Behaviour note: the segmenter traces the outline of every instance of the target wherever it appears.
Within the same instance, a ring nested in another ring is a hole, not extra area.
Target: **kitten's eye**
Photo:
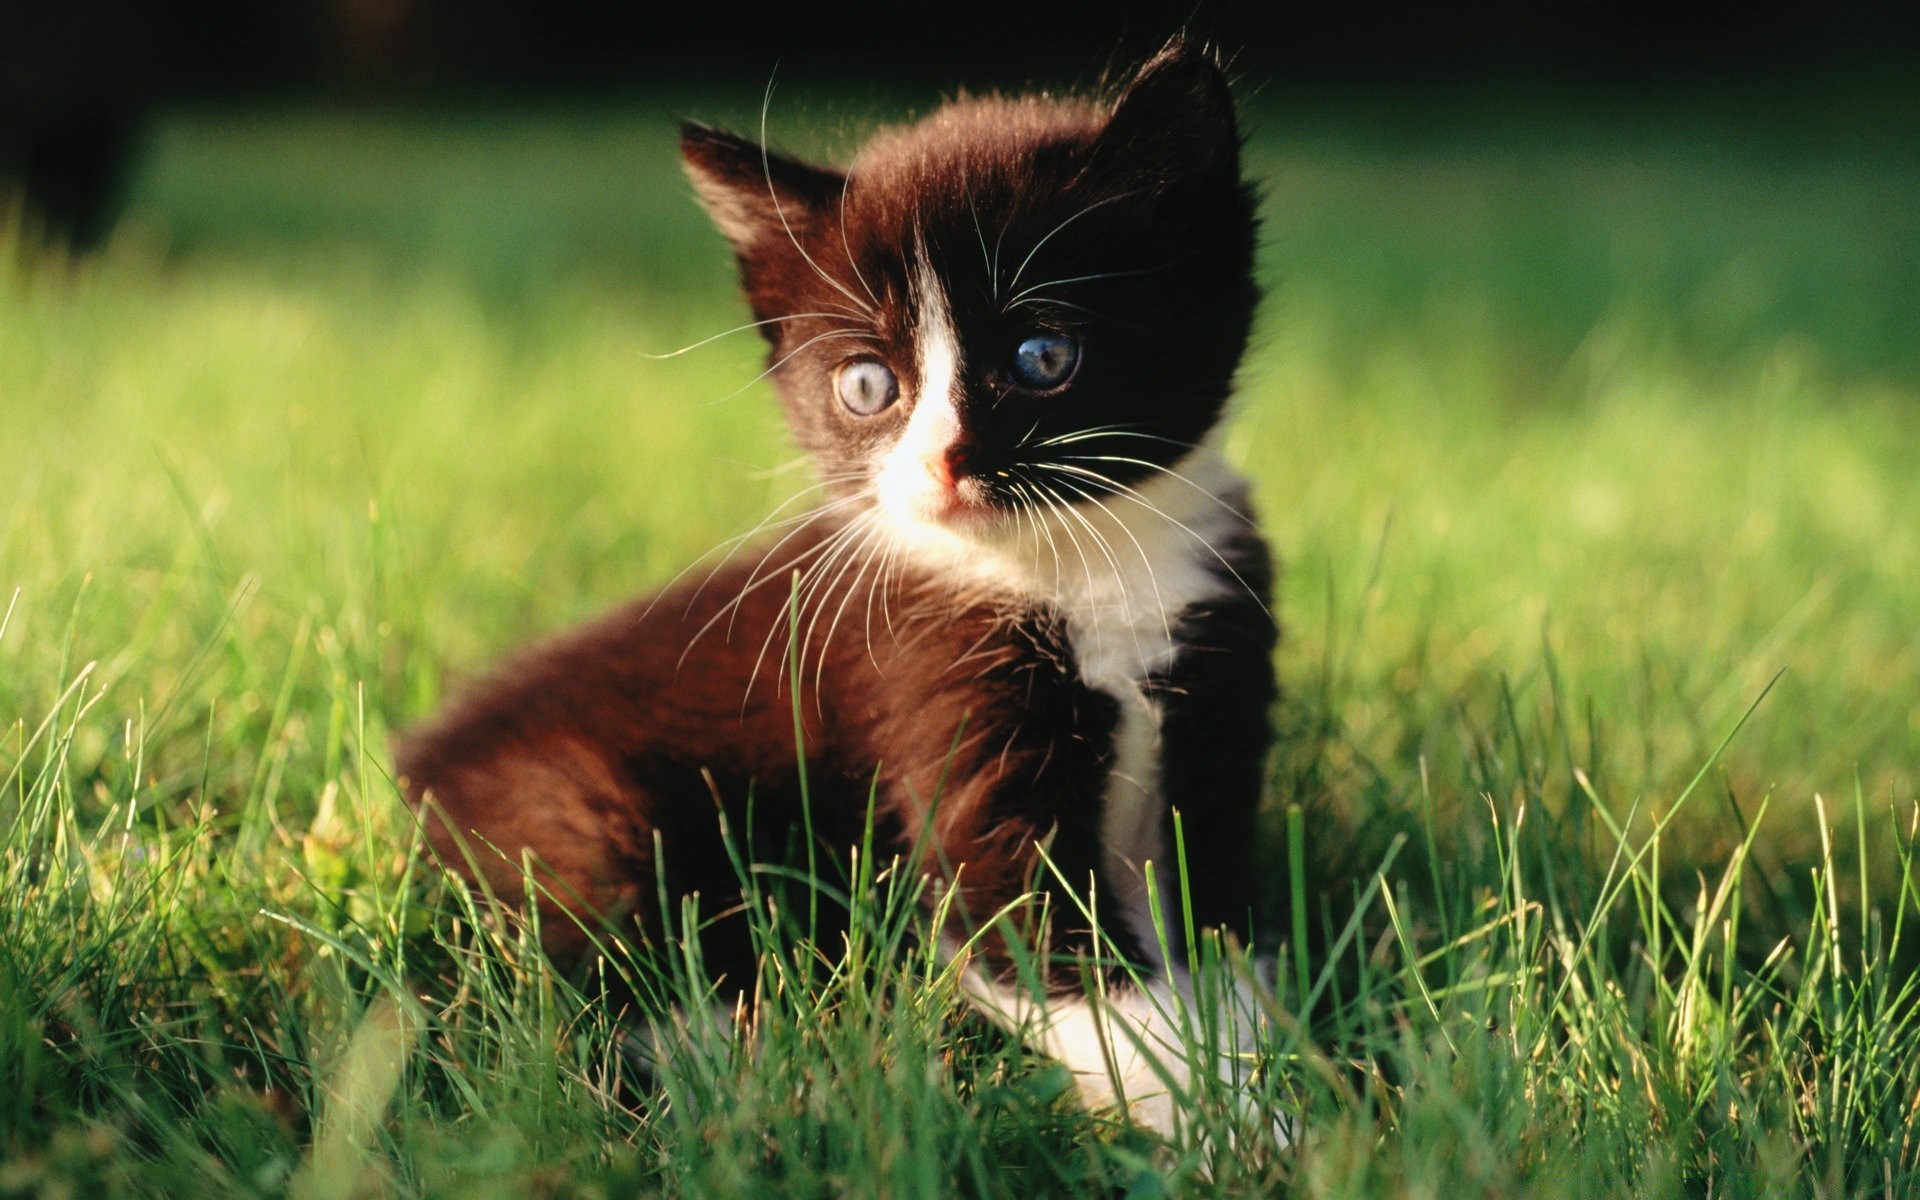
[[[1074,339],[1058,333],[1041,333],[1027,338],[1018,345],[1014,355],[1013,374],[1023,386],[1037,390],[1049,390],[1063,385],[1075,373],[1081,352]]]
[[[881,362],[870,359],[857,359],[842,364],[837,370],[835,378],[836,391],[841,402],[850,412],[863,417],[876,415],[894,403],[898,396],[898,383],[893,371]]]

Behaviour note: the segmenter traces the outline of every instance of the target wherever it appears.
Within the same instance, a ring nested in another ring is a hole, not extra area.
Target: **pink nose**
[[[955,441],[943,452],[937,454],[927,461],[929,473],[943,488],[952,489],[960,479],[968,475],[968,467],[973,451],[971,444],[964,441]]]

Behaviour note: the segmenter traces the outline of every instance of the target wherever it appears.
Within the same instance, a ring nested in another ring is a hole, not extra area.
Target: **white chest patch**
[[[1153,922],[1146,868],[1151,862],[1166,916],[1178,922],[1178,872],[1165,837],[1166,802],[1161,789],[1162,711],[1144,684],[1171,666],[1179,650],[1173,635],[1181,614],[1191,605],[1236,593],[1243,587],[1220,557],[1243,528],[1234,504],[1244,495],[1245,482],[1206,444],[1162,474],[1093,503],[1030,512],[1020,535],[992,547],[932,527],[903,546],[931,568],[1025,602],[1042,601],[1061,615],[1081,682],[1113,698],[1117,714],[1099,829],[1104,894],[1093,897],[1101,924],[1124,929],[1153,966],[1134,987],[1114,986],[1102,997],[1058,997],[1041,1004],[1023,990],[979,976],[966,977],[975,1001],[1068,1065],[1087,1104],[1119,1103],[1136,1119],[1167,1134],[1174,1128],[1174,1104],[1162,1080],[1195,1073],[1214,1074],[1237,1091],[1256,1056],[1259,1008],[1243,979],[1232,983],[1213,1023],[1223,1038],[1218,1046],[1191,1046],[1178,1013],[1194,1003],[1184,964],[1159,962],[1160,933]]]
[[[1246,485],[1210,448],[1202,447],[1174,467],[1183,478],[1161,474],[1133,489],[1137,496],[1108,496],[1100,508],[1082,505],[1060,520],[1064,526],[1077,524],[1092,560],[1078,575],[1066,568],[1047,581],[1050,599],[1066,619],[1069,640],[1083,683],[1114,698],[1118,712],[1101,822],[1103,875],[1110,894],[1097,898],[1105,912],[1117,916],[1143,952],[1156,959],[1160,938],[1152,923],[1145,867],[1151,861],[1169,913],[1177,913],[1178,873],[1164,834],[1166,807],[1160,788],[1162,710],[1144,689],[1149,678],[1170,668],[1179,649],[1172,635],[1182,613],[1191,605],[1234,592],[1241,586],[1223,566],[1219,551],[1238,530],[1240,518],[1217,497],[1239,495]]]
[[[1210,445],[1203,444],[1171,467],[1136,485],[1103,491],[1094,486],[1061,491],[1081,503],[1028,508],[999,542],[991,544],[920,522],[895,532],[904,550],[936,572],[1025,602],[1042,601],[1062,617],[1080,680],[1114,699],[1118,713],[1100,831],[1107,895],[1095,897],[1107,919],[1115,916],[1150,957],[1160,943],[1150,917],[1144,864],[1153,862],[1159,886],[1177,895],[1178,879],[1163,835],[1165,805],[1160,792],[1161,711],[1143,689],[1148,678],[1169,668],[1178,650],[1173,636],[1182,612],[1195,603],[1237,593],[1242,586],[1223,563],[1222,551],[1244,527],[1233,505],[1247,486]]]
[[[1152,920],[1146,867],[1151,864],[1169,916],[1178,921],[1178,873],[1164,836],[1166,804],[1161,785],[1162,711],[1145,684],[1174,664],[1176,624],[1190,605],[1238,593],[1243,586],[1221,556],[1243,530],[1237,505],[1247,486],[1208,443],[1132,487],[1069,469],[1021,496],[1017,515],[990,537],[971,536],[927,518],[939,485],[929,467],[959,429],[954,393],[961,365],[950,314],[936,279],[924,269],[916,278],[921,325],[917,341],[920,388],[905,428],[877,474],[875,493],[895,550],[962,588],[1004,596],[1018,608],[1042,603],[1060,616],[1081,683],[1112,698],[1117,712],[1099,832],[1104,893],[1093,897],[1101,925],[1124,929],[1155,966],[1132,987],[1116,986],[1101,997],[1063,997],[1046,1001],[982,975],[964,976],[976,1002],[1067,1064],[1089,1104],[1116,1102],[1161,1132],[1172,1132],[1175,1108],[1161,1080],[1189,1072],[1214,1073],[1237,1089],[1253,1056],[1258,1008],[1242,980],[1231,986],[1214,1024],[1224,1039],[1216,1046],[1190,1046],[1181,1014],[1195,1002],[1183,964],[1159,962],[1160,935]]]

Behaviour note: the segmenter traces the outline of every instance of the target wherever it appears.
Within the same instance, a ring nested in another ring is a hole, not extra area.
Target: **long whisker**
[[[1153,274],[1172,266],[1173,261],[1154,267],[1119,271],[1095,273],[1050,280],[1030,286],[1011,297],[1002,308],[1009,309],[1017,305],[1028,297],[1043,293],[1046,289],[1078,283],[1133,277]]]
[[[864,522],[871,518],[869,513],[861,513],[814,547],[806,556],[813,559],[802,573],[794,591],[794,606],[803,613],[811,595],[811,583],[824,574],[824,564],[829,564],[851,540],[858,536]],[[793,629],[798,624],[799,612],[789,614],[783,609],[771,624],[756,655],[742,699],[743,710],[750,700],[768,649],[782,630],[787,630],[791,653]],[[780,570],[785,571],[797,566],[797,561]]]
[[[972,221],[983,257],[983,264],[988,269],[990,286],[989,293],[990,300],[997,301],[1000,290],[1000,282],[998,277],[996,256],[989,252],[980,219],[975,197],[969,180],[967,191],[967,198]]]
[[[761,152],[763,172],[769,195],[787,238],[801,258],[821,279],[870,315],[872,310],[855,294],[821,268],[799,242],[787,218],[771,173],[770,153],[767,147],[767,129],[773,82],[770,77],[761,108],[759,147]]]
[[[1052,487],[1043,485],[1043,489],[1061,501],[1059,508],[1077,521],[1086,529],[1096,548],[1105,558],[1113,573],[1114,585],[1118,595],[1122,620],[1134,641],[1136,654],[1141,654],[1137,630],[1134,626],[1132,597],[1126,583],[1126,578],[1107,540],[1079,509]],[[1094,583],[1089,579],[1090,610],[1097,615],[1099,608]]]
[[[839,203],[839,219],[842,247],[849,266],[874,308],[880,307],[880,300],[862,273],[856,260],[852,254],[847,233],[846,207],[847,197],[851,188],[852,172],[850,168],[843,180]]]
[[[789,517],[778,519],[779,513],[813,493],[858,476],[850,472],[843,476],[829,476],[788,498],[746,532],[723,540],[686,565],[657,590],[641,615],[643,619],[690,573],[714,554],[722,553],[690,598],[686,615],[691,613],[694,602],[718,573],[730,562],[735,551],[761,533],[798,523],[801,528],[792,531],[775,544],[775,550],[814,520],[857,499],[851,497],[815,507]]]
[[[745,478],[758,481],[775,478],[789,474],[810,464],[815,460],[811,456],[802,454],[770,467],[750,467]],[[840,477],[846,477],[849,473],[843,473]],[[830,476],[823,479],[837,477]]]
[[[795,500],[819,489],[863,478],[860,472],[844,472],[827,476],[780,506],[752,530],[728,540],[736,548],[767,528],[778,528],[791,524],[796,526],[770,545],[748,574],[749,581],[754,580],[772,557],[791,540],[805,531],[813,522],[866,499],[863,490],[816,506],[792,517],[774,521],[773,517]],[[689,616],[699,595],[725,565],[725,559],[714,566],[690,599],[687,610]],[[744,596],[744,592],[731,603],[736,605]]]
[[[1017,288],[1024,272],[1035,256],[1052,238],[1074,222],[1103,207],[1140,194],[1139,188],[1106,197],[1085,206],[1060,222],[1034,244],[1014,273],[1008,288]]]
[[[869,586],[864,620],[865,638],[869,656],[876,668],[880,667],[873,647],[871,624],[873,603],[877,592],[884,624],[887,630],[897,641],[898,637],[890,607],[890,596],[893,586],[893,577],[902,549],[901,540],[890,533],[882,523],[880,538],[883,549],[878,570]]]
[[[877,340],[877,336],[868,331],[851,329],[833,329],[811,337],[777,360],[757,375],[728,394],[712,401],[705,402],[704,406],[712,406],[722,403],[739,395],[755,384],[767,378],[800,353],[821,341],[836,337],[851,337]]]
[[[1068,489],[1107,516],[1129,538],[1150,578],[1154,579],[1153,558],[1134,534],[1127,522],[1113,510],[1108,502],[1089,492],[1070,478],[1059,478],[1054,481],[1058,486]],[[1161,597],[1155,582],[1154,589],[1157,603]]]
[[[858,310],[846,305],[831,301],[824,301],[823,306],[856,322],[865,323],[871,323],[872,313]]]
[[[858,590],[860,583],[879,555],[887,549],[888,541],[876,521],[863,539],[865,552],[849,586],[845,590],[823,637],[816,664],[815,678],[816,692],[818,696],[828,651],[833,637],[850,601]],[[879,665],[869,640],[867,647],[869,658],[877,669]]]
[[[1033,567],[1030,573],[1034,578],[1039,576],[1040,561],[1039,554],[1040,545],[1038,531],[1033,529],[1028,503],[1020,493],[1019,484],[1009,483],[1006,487],[1006,496],[1011,503],[1017,531],[1016,549],[1027,540],[1030,532],[1033,539],[1034,551]]]
[[[1209,540],[1153,503],[1137,490],[1100,473],[1082,468],[1057,463],[1049,465],[1055,470],[1069,472],[1085,479],[1094,486],[1129,499],[1178,528],[1208,550],[1212,555],[1268,616],[1272,615],[1262,597]]]
[[[789,542],[804,532],[816,520],[829,514],[832,510],[853,502],[857,497],[850,498],[807,514],[808,518],[773,543],[762,555],[748,575],[748,582],[725,606],[716,612],[714,620],[723,615],[729,615],[728,637],[731,638],[740,607],[750,592],[769,580],[798,565],[824,549],[825,541],[801,548],[797,554],[768,571],[766,564]],[[688,611],[690,616],[693,607],[690,603]]]
[[[1061,509],[1086,529],[1096,548],[1106,560],[1113,572],[1115,581],[1120,593],[1123,613],[1130,617],[1131,613],[1130,598],[1125,587],[1125,576],[1105,537],[1069,499],[1052,486],[1045,487],[1062,501]],[[1055,481],[1061,486],[1066,486],[1064,481]]]
[[[1253,522],[1250,515],[1229,503],[1212,491],[1171,467],[1149,461],[1124,456],[1102,455],[1060,455],[1054,461],[1062,462],[1115,462],[1134,465],[1162,473],[1184,484],[1211,501],[1245,525],[1251,526]]]
[[[1070,526],[1060,521],[1059,527],[1068,537],[1082,563],[1089,597],[1097,591],[1091,564],[1077,535]],[[1031,480],[1033,487],[1049,513],[1054,513],[1066,507],[1064,500],[1039,480]]]
[[[1062,565],[1056,540],[1050,528],[1043,525],[1040,509],[1040,502],[1031,489],[1034,481],[1022,473],[1022,482],[1015,485],[1018,492],[1025,500],[1028,510],[1032,513],[1036,540],[1036,575],[1038,571],[1039,536],[1044,531],[1054,566],[1054,580],[1062,578]]]
[[[821,712],[823,701],[820,688],[825,666],[825,658],[838,621],[853,593],[858,587],[876,542],[880,522],[867,513],[869,519],[857,522],[861,528],[860,536],[849,541],[839,556],[839,564],[830,582],[826,577],[826,567],[822,566],[820,576],[809,590],[806,605],[818,600],[813,609],[795,656],[797,660],[804,661],[816,630],[835,594],[842,596],[822,641],[814,675],[816,694],[816,712]],[[849,570],[854,572],[851,583],[846,583]]]
[[[801,527],[786,534],[769,549],[769,555],[804,529],[806,524],[861,499],[857,496],[848,496],[819,505],[788,517],[776,519],[781,511],[814,492],[834,486],[840,480],[828,479],[810,486],[778,506],[750,530],[719,543],[714,550],[726,548],[729,552],[710,569],[707,575],[689,598],[688,611],[731,557],[732,551],[762,533],[796,524]],[[707,557],[703,555],[669,582],[661,594],[665,594],[689,569]]]
[[[871,511],[860,513],[834,536],[832,550],[814,560],[800,579],[797,591],[799,615],[803,617],[826,592],[829,573],[844,569],[843,563],[863,544],[874,517]],[[794,628],[788,628],[784,622],[772,633],[784,628],[789,638],[788,653],[798,658],[804,658],[814,625],[810,622],[796,649],[791,640],[799,623],[796,616]],[[818,622],[816,608],[814,621]]]
[[[653,361],[665,361],[676,358],[737,333],[783,322],[813,318],[827,319],[835,314],[825,312],[811,312],[777,316],[742,324],[699,340],[675,350],[664,353],[641,352],[640,357]]]
[[[1192,449],[1198,444],[1137,431],[1124,423],[1086,429],[1046,439],[1033,444],[1033,448],[1044,448],[1112,437],[1130,437],[1154,441],[1184,449]]]
[[[1132,543],[1146,573],[1155,601],[1154,610],[1160,614],[1163,631],[1169,644],[1173,641],[1166,603],[1158,584],[1157,574],[1151,557],[1124,519],[1106,503],[1083,488],[1062,478],[1059,483],[1106,515]],[[1125,586],[1125,577],[1121,576],[1123,591]]]
[[[886,589],[891,584],[891,570],[899,539],[883,536],[882,543],[884,552],[867,591],[863,621],[863,633],[869,659],[877,671],[881,669],[873,644],[872,635],[872,616],[876,589],[880,589],[883,618],[886,622],[889,632],[893,632],[891,622],[887,615]]]
[[[831,543],[831,538],[804,548],[772,571],[764,570],[765,563],[784,545],[826,512],[809,513],[810,519],[784,537],[766,552],[748,575],[748,579],[728,602],[717,609],[689,639],[676,665],[676,672],[682,668],[697,642],[725,619],[728,624],[728,638],[732,636],[733,622],[747,598],[786,571],[797,567],[802,563],[819,554]]]

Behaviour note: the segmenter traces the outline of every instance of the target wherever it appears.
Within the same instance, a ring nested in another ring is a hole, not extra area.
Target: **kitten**
[[[1234,103],[1210,55],[1177,42],[1144,64],[1113,100],[957,98],[916,124],[875,134],[845,171],[804,164],[712,127],[685,125],[680,149],[697,192],[731,245],[794,435],[819,464],[825,499],[763,551],[637,602],[524,654],[405,741],[398,767],[442,860],[516,896],[522,861],[576,918],[625,922],[642,942],[670,932],[659,906],[698,892],[706,964],[739,987],[754,976],[736,875],[721,838],[716,801],[740,832],[750,791],[758,853],[771,853],[801,823],[789,655],[797,655],[813,834],[828,844],[857,845],[874,794],[881,834],[904,854],[925,834],[926,865],[955,902],[942,937],[951,953],[970,940],[972,995],[1068,1063],[1090,1103],[1118,1099],[1140,1120],[1167,1129],[1172,1115],[1153,1062],[1185,980],[1184,917],[1246,936],[1255,877],[1255,819],[1274,694],[1269,554],[1251,519],[1246,487],[1214,445],[1256,305],[1254,198],[1241,177]],[[1045,949],[1046,996],[1017,987],[1006,931]],[[577,922],[549,912],[542,932],[561,960],[588,950]],[[1191,914],[1180,914],[1171,820],[1177,808],[1186,832]],[[1173,953],[1163,962],[1143,871],[1156,868]],[[1098,952],[1106,999],[1088,1000],[1084,973]]]

